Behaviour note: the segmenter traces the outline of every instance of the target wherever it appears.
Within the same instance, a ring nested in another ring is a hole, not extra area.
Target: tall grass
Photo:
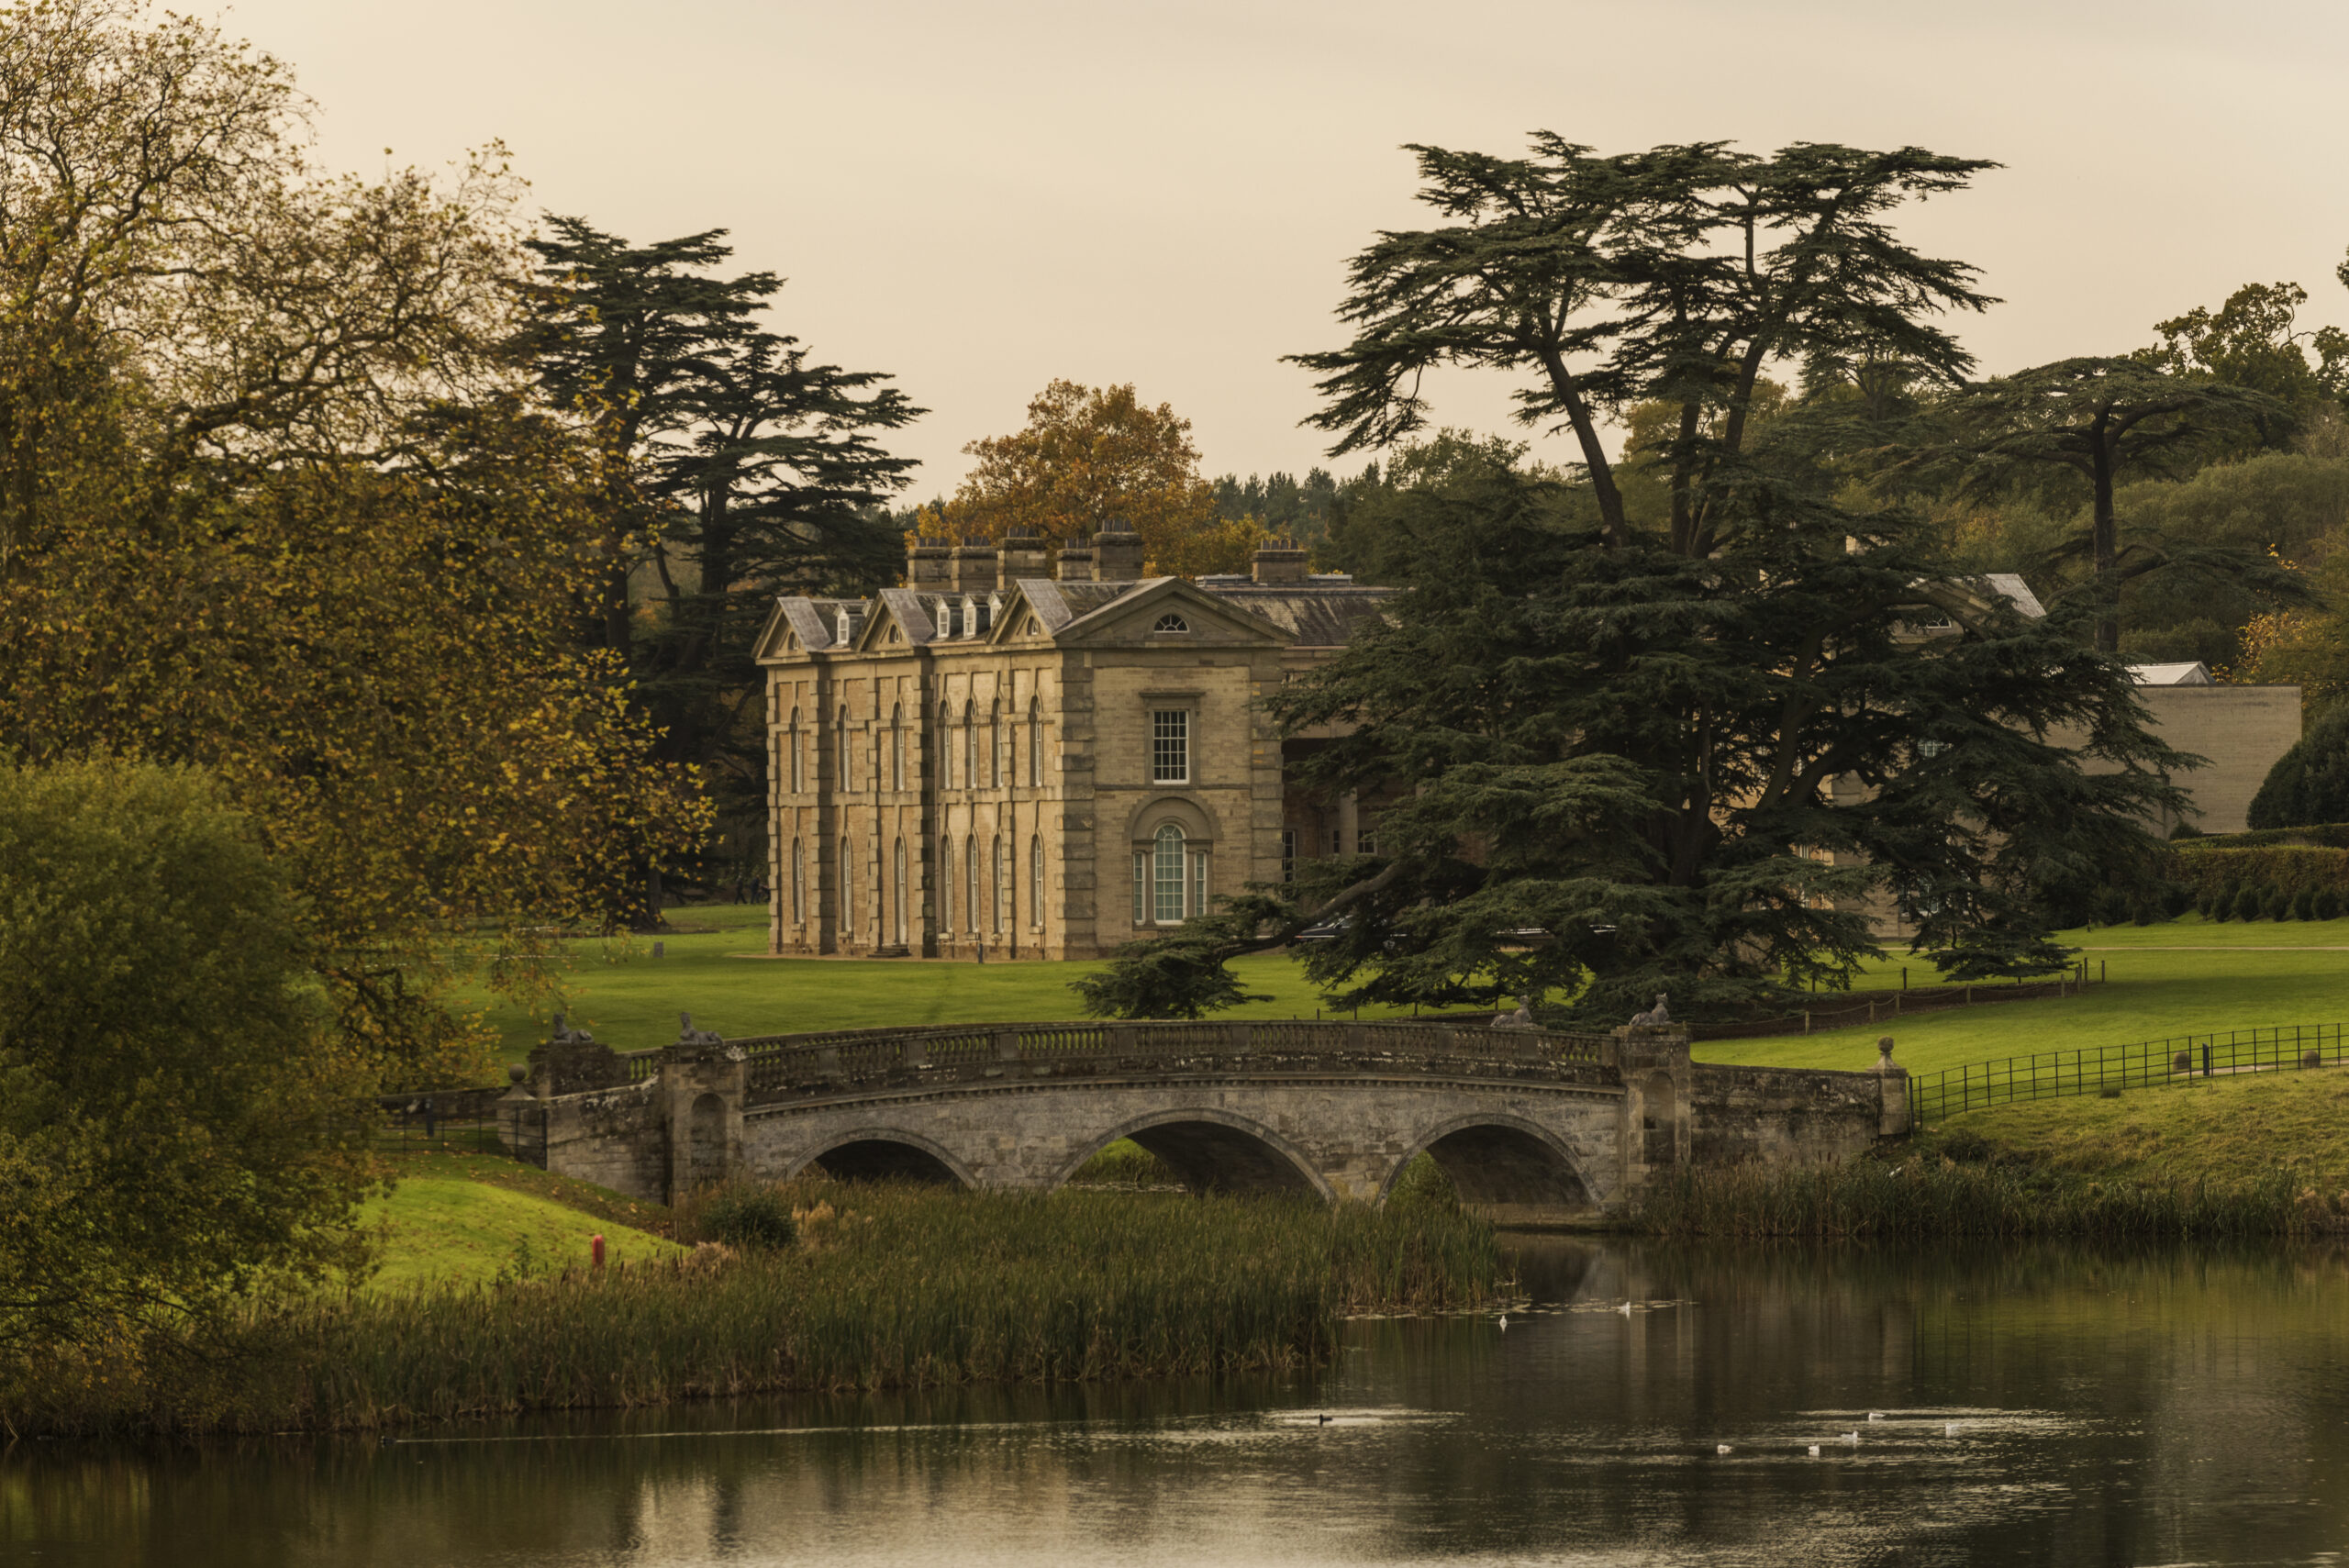
[[[2238,1184],[2199,1182],[2099,1182],[2001,1165],[1951,1162],[1928,1155],[1898,1162],[1866,1158],[1833,1167],[1765,1167],[1750,1164],[1680,1172],[1637,1211],[1633,1228],[1664,1237],[1943,1240],[2043,1238],[2166,1240],[2283,1237],[2327,1228],[2332,1218],[2324,1201],[2285,1171]]]
[[[640,1406],[696,1396],[1141,1376],[1296,1367],[1328,1358],[1349,1312],[1461,1309],[1491,1300],[1505,1281],[1491,1229],[1439,1207],[1391,1211],[1293,1202],[1065,1192],[1035,1195],[797,1184],[785,1193],[801,1217],[790,1247],[743,1253],[721,1263],[566,1275],[475,1290],[316,1301],[247,1323],[229,1356],[163,1360],[150,1375],[106,1385],[61,1369],[15,1381],[0,1412],[18,1432],[266,1430],[372,1428],[562,1408]]]

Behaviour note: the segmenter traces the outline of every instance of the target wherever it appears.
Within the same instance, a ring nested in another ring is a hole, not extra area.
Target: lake
[[[370,1440],[257,1442],[152,1451],[17,1443],[0,1461],[0,1562],[72,1568],[641,1564],[1243,1564],[1403,1563],[2028,1564],[2332,1563],[2349,1554],[2349,1261],[2339,1249],[2118,1253],[2039,1249],[1969,1253],[1707,1249],[1517,1237],[1530,1303],[1508,1317],[1357,1322],[1341,1361],[1314,1376],[715,1405]]]

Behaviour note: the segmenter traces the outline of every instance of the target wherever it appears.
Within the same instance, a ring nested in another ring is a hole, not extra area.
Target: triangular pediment
[[[1184,578],[1152,579],[1074,617],[1056,631],[1052,640],[1061,645],[1180,648],[1184,647],[1286,646],[1295,639],[1291,633],[1271,621],[1211,595]]]

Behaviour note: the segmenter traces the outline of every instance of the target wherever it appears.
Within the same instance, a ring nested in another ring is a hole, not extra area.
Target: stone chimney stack
[[[920,592],[943,592],[951,583],[950,549],[945,539],[912,537],[907,540],[905,587]]]
[[[1029,531],[1015,531],[1005,536],[1000,555],[996,585],[999,590],[1008,590],[1016,579],[1051,576],[1050,555],[1041,539]]]
[[[1091,542],[1086,540],[1064,545],[1057,553],[1053,575],[1057,580],[1067,582],[1089,582],[1095,580],[1095,559]]]
[[[1259,585],[1304,584],[1308,575],[1308,552],[1290,538],[1271,539],[1254,552],[1252,564],[1252,578]]]
[[[1144,569],[1144,548],[1141,537],[1125,518],[1112,517],[1093,540],[1097,580],[1103,582],[1127,582],[1140,580]]]
[[[996,587],[997,552],[994,545],[983,539],[966,538],[951,551],[951,589],[962,593],[985,593]]]

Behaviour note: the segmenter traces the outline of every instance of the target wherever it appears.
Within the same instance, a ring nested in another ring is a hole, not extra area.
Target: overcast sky
[[[929,414],[896,444],[921,460],[916,498],[952,489],[968,439],[1017,428],[1028,399],[1055,374],[1095,384],[1126,381],[1191,418],[1208,473],[1303,470],[1322,460],[1308,377],[1280,355],[1333,345],[1343,261],[1380,227],[1416,224],[1408,140],[1509,153],[1538,128],[1611,151],[1712,138],[1764,152],[1795,139],[1923,147],[2003,162],[1971,192],[1915,209],[1906,230],[1922,247],[1975,262],[2001,305],[1960,329],[1987,371],[2141,345],[2156,321],[2253,281],[2297,280],[2312,295],[2301,324],[2349,323],[2349,296],[2332,276],[2348,241],[2339,94],[2349,69],[2349,6],[2293,0],[1913,4],[1907,0],[1457,0],[1155,4],[706,0],[244,0],[217,13],[227,29],[289,61],[317,106],[318,153],[337,169],[444,163],[493,137],[507,143],[538,206],[643,241],[717,227],[731,230],[739,264],[787,276],[774,324],[844,367],[888,371]],[[1507,382],[1477,373],[1437,385],[1444,422],[1504,428]]]

